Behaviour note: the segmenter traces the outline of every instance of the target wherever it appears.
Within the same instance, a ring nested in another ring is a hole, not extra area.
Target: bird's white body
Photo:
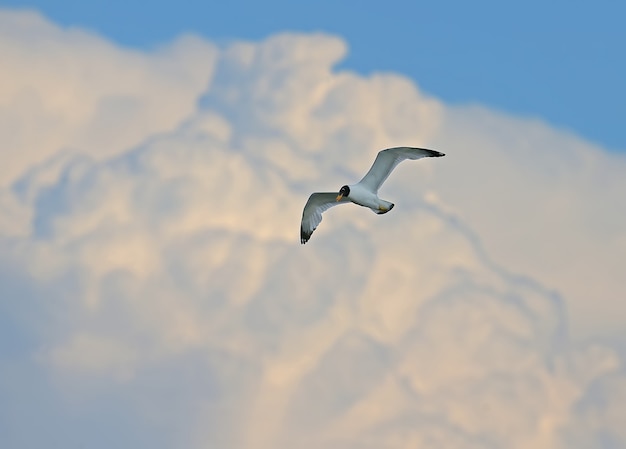
[[[375,213],[379,214],[387,212],[393,207],[393,203],[380,199],[378,195],[360,183],[349,185],[350,191],[348,199],[354,203],[369,208]]]
[[[368,173],[355,185],[344,185],[337,194],[329,192],[318,192],[311,194],[303,210],[300,233],[301,237],[301,243],[306,243],[322,219],[322,213],[335,205],[351,202],[369,208],[377,214],[384,214],[388,212],[394,207],[393,203],[378,198],[378,190],[399,162],[408,159],[414,160],[426,157],[440,157],[445,155],[440,152],[423,148],[403,147],[396,147],[380,151]]]

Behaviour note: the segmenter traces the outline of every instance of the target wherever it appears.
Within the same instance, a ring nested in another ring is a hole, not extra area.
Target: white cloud
[[[8,137],[21,144],[25,156],[3,175],[14,184],[0,190],[0,329],[0,383],[0,430],[15,447],[38,447],[48,440],[70,447],[89,440],[92,447],[362,448],[366,447],[515,448],[618,447],[626,442],[622,427],[625,377],[620,356],[609,347],[572,340],[568,334],[568,312],[588,299],[606,308],[594,318],[616,328],[624,319],[607,320],[623,281],[615,275],[624,250],[620,211],[609,206],[620,201],[622,160],[540,123],[508,118],[482,109],[452,108],[422,94],[410,81],[395,75],[360,76],[331,70],[346,48],[339,39],[322,35],[278,35],[259,43],[236,43],[220,51],[197,39],[183,39],[171,49],[149,55],[121,49],[78,30],[63,30],[30,13],[4,13],[0,48],[11,49],[8,91],[12,99],[23,90],[34,48],[42,48],[50,68],[59,66],[63,54],[84,71],[95,57],[109,73],[78,87],[94,92],[58,101],[55,93],[69,88],[66,79],[34,80],[40,103],[62,110],[66,127],[48,129],[38,121],[36,138],[20,134],[40,106],[3,110],[18,126]],[[308,246],[299,246],[298,223],[305,198],[313,189],[334,189],[366,171],[377,149],[397,144],[435,144],[449,156],[400,166],[381,193],[399,206],[383,218],[353,207],[332,209]],[[125,121],[124,135],[101,141],[108,126],[130,110],[135,118]],[[143,107],[100,107],[111,99],[135,95]],[[586,332],[599,333],[593,316],[576,325]],[[20,422],[27,419],[44,430],[34,435]],[[585,282],[602,283],[592,296]],[[12,160],[14,153],[2,152],[0,162]],[[594,262],[571,255],[589,253]],[[172,109],[155,111],[162,101]]]
[[[131,373],[128,368],[136,357],[132,350],[128,348],[124,342],[116,341],[110,338],[99,338],[93,335],[82,335],[78,334],[65,346],[53,349],[50,354],[50,360],[55,367],[61,370],[76,371],[79,375],[105,374],[121,381],[127,380]]]
[[[182,37],[170,45],[148,54],[117,47],[97,36],[79,29],[62,29],[33,12],[1,11],[0,16],[0,57],[4,63],[0,76],[0,133],[3,137],[3,153],[12,155],[0,165],[0,185],[10,182],[33,165],[64,149],[77,149],[97,157],[105,157],[125,150],[151,135],[170,130],[193,111],[197,97],[206,87],[210,78],[216,51],[213,45],[192,36]]]
[[[490,255],[511,270],[529,275],[561,293],[567,299],[574,333],[581,336],[622,334],[623,319],[626,313],[622,292],[626,291],[626,279],[622,274],[621,263],[626,257],[626,215],[619,213],[626,205],[623,194],[626,189],[626,182],[621,174],[626,170],[626,160],[623,155],[608,153],[571,135],[552,129],[540,122],[503,117],[482,108],[448,108],[439,135],[431,141],[444,148],[454,148],[457,152],[446,165],[437,170],[435,183],[439,198],[478,234]],[[467,189],[456,188],[459,183],[466,185]]]

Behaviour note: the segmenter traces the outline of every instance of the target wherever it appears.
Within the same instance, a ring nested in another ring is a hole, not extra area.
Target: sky
[[[0,320],[0,434],[6,447],[309,449],[314,448],[464,448],[613,449],[626,447],[626,311],[623,263],[626,258],[626,157],[606,144],[553,121],[546,115],[498,107],[487,100],[457,101],[422,85],[420,77],[397,67],[349,68],[355,45],[341,30],[296,30],[288,24],[256,35],[199,33],[192,21],[180,23],[181,33],[163,28],[158,39],[136,37],[134,43],[94,27],[32,10],[0,9]],[[362,177],[381,148],[407,144],[443,150],[445,157],[400,163],[379,194],[397,206],[382,217],[362,208],[345,206],[330,209],[306,247],[299,244],[301,210],[311,192],[335,190]],[[95,3],[91,15],[104,20]],[[524,87],[536,94],[537,84]]]
[[[348,43],[350,51],[339,66],[365,74],[382,71],[400,72],[417,81],[423,90],[453,104],[477,103],[520,116],[541,118],[560,128],[569,130],[612,151],[626,151],[626,136],[623,130],[623,118],[626,114],[626,91],[623,87],[626,71],[622,48],[626,35],[622,22],[626,7],[622,2],[604,0],[595,2],[561,0],[546,2],[536,0],[514,3],[491,0],[423,2],[391,1],[340,1],[292,2],[281,0],[258,2],[239,0],[224,2],[185,0],[175,2],[158,0],[146,7],[145,2],[116,0],[87,2],[38,0],[5,0],[0,3],[9,7],[36,8],[63,26],[78,26],[92,30],[121,45],[144,49],[164,44],[183,33],[195,33],[218,42],[240,39],[260,39],[280,31],[321,31],[339,35]]]

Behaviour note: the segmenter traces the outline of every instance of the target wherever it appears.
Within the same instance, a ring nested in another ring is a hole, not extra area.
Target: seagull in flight
[[[338,193],[330,192],[318,192],[311,194],[303,210],[300,233],[301,239],[301,244],[305,244],[310,238],[312,234],[322,220],[322,213],[335,205],[343,204],[351,202],[370,209],[375,213],[380,215],[388,212],[394,207],[393,203],[378,198],[378,190],[396,166],[402,161],[406,159],[416,160],[425,157],[443,157],[444,153],[428,149],[408,147],[393,147],[379,152],[372,166],[365,176],[356,184],[342,186]]]

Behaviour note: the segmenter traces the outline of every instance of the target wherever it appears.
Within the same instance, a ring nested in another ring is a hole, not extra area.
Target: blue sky
[[[57,23],[89,28],[120,44],[145,49],[167,42],[180,33],[193,32],[219,42],[240,38],[258,39],[279,31],[325,31],[340,35],[349,42],[349,54],[341,66],[365,74],[375,71],[392,71],[402,73],[414,79],[425,91],[450,103],[478,103],[518,115],[543,118],[555,126],[568,129],[611,150],[626,151],[626,135],[623,131],[623,119],[626,115],[626,91],[622,85],[626,75],[626,62],[623,51],[626,34],[622,19],[626,13],[624,2],[530,1],[513,3],[487,0],[468,2],[459,1],[419,2],[397,1],[342,1],[290,2],[282,0],[259,2],[236,0],[225,2],[188,0],[141,2],[114,0],[101,1],[11,0],[1,2],[5,7],[36,8]]]

